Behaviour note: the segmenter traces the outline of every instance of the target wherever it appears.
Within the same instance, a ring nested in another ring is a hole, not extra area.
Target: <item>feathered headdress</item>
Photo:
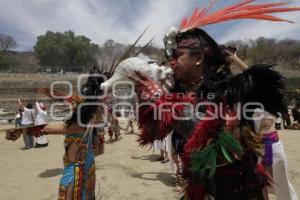
[[[257,0],[244,0],[238,3],[224,8],[214,12],[215,13],[209,13],[210,9],[213,7],[217,0],[212,0],[210,4],[206,7],[200,8],[196,8],[190,17],[183,19],[179,28],[172,27],[166,34],[164,41],[167,48],[176,48],[176,43],[175,39],[178,33],[181,33],[190,30],[190,29],[203,27],[207,25],[227,21],[242,19],[251,19],[273,21],[281,21],[293,23],[293,22],[288,20],[273,16],[272,13],[286,12],[295,11],[300,11],[300,7],[280,7],[290,3],[288,2],[275,3],[257,4],[256,5],[250,4]],[[166,53],[168,53],[169,49]]]
[[[244,0],[239,3],[232,5],[210,14],[207,12],[212,8],[216,1],[217,0],[213,0],[209,6],[203,8],[195,9],[193,13],[189,19],[185,18],[183,19],[179,28],[179,32],[183,32],[193,28],[200,27],[211,24],[216,23],[233,20],[242,19],[253,19],[273,21],[283,21],[293,23],[293,22],[288,20],[277,17],[270,15],[272,13],[284,12],[295,11],[299,11],[300,7],[287,8],[285,7],[279,7],[287,4],[290,2],[273,3],[254,5],[249,5],[256,0]]]

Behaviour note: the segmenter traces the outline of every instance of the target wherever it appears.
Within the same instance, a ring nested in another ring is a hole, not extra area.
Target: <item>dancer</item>
[[[74,110],[70,119],[66,120],[66,122],[58,125],[46,125],[42,132],[44,134],[65,134],[65,154],[63,158],[64,166],[64,170],[62,178],[60,179],[59,194],[58,200],[95,200],[95,165],[92,147],[92,134],[95,129],[95,126],[103,121],[103,108],[94,104],[99,99],[88,99],[72,98],[73,102],[77,102],[74,105]],[[89,95],[96,96],[100,96],[103,92],[98,88],[103,81],[103,79],[96,76],[90,76],[88,79],[86,84],[82,86],[82,94],[88,97]],[[90,74],[95,75],[100,74],[99,70],[95,66],[90,72]]]
[[[212,5],[203,9],[196,9],[191,18],[183,20],[179,29],[171,28],[164,39],[166,50],[166,57],[169,61],[174,71],[175,84],[173,94],[166,91],[158,84],[140,73],[136,73],[136,77],[130,77],[136,82],[139,102],[152,102],[151,106],[139,106],[139,126],[142,131],[139,140],[141,145],[151,144],[156,139],[162,139],[173,129],[184,137],[187,141],[184,148],[183,163],[183,176],[186,181],[184,199],[192,200],[213,199],[231,200],[254,199],[264,199],[263,190],[270,182],[269,177],[257,162],[261,150],[260,139],[256,133],[251,118],[254,108],[262,106],[270,113],[276,115],[277,112],[286,113],[286,105],[284,92],[285,88],[281,76],[276,72],[272,70],[270,65],[256,65],[246,68],[244,63],[240,61],[237,57],[229,52],[224,52],[212,38],[203,30],[197,27],[228,20],[250,18],[277,21],[288,21],[269,15],[273,12],[278,12],[300,10],[300,8],[273,8],[287,3],[280,3],[251,5],[252,1],[246,0],[211,14],[207,14]],[[238,63],[243,72],[233,76],[229,69],[230,62]]]

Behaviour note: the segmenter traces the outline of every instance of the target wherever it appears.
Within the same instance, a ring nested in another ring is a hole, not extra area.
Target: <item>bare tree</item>
[[[1,50],[5,52],[10,49],[13,49],[17,47],[17,43],[13,37],[9,35],[7,35],[0,33],[0,50]]]

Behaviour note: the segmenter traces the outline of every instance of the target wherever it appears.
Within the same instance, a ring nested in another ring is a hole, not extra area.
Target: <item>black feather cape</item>
[[[230,107],[232,107],[238,103],[244,104],[250,102],[254,102],[263,104],[265,110],[274,115],[277,116],[278,112],[283,113],[287,113],[287,106],[286,89],[283,76],[272,68],[273,65],[258,64],[252,66],[248,69],[242,73],[237,75],[230,75],[217,81],[215,77],[209,78],[207,80],[203,85],[202,89],[215,93],[215,100],[224,102]]]

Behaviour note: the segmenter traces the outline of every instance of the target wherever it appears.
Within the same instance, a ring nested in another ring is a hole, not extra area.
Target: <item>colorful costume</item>
[[[192,69],[191,62],[185,67],[187,57],[193,55],[201,55],[202,59],[203,74],[198,77],[200,81],[192,83],[190,88],[184,88],[180,82],[175,83],[172,93],[161,92],[156,84],[142,77],[144,87],[142,93],[146,92],[147,100],[152,100],[152,105],[144,105],[139,107],[139,126],[142,131],[139,140],[141,145],[151,144],[155,139],[163,139],[172,129],[182,136],[187,140],[184,148],[183,159],[183,176],[186,182],[185,186],[184,199],[193,200],[200,200],[209,198],[227,200],[264,199],[263,188],[271,183],[270,177],[266,173],[263,167],[257,161],[262,148],[261,139],[255,131],[251,117],[256,107],[263,106],[265,110],[274,115],[278,112],[286,113],[285,88],[281,76],[273,70],[271,65],[255,65],[245,69],[243,73],[236,75],[230,74],[227,69],[228,65],[220,48],[216,43],[204,30],[196,28],[206,25],[229,20],[246,18],[279,21],[288,21],[269,15],[270,13],[300,10],[300,8],[274,8],[286,3],[276,3],[256,5],[248,5],[254,0],[245,0],[240,3],[228,7],[211,14],[207,13],[213,4],[206,8],[196,9],[190,19],[183,20],[179,29],[173,27],[166,35],[164,40],[166,48],[166,58],[172,62],[183,61],[178,65],[174,64],[176,69]],[[189,50],[189,54],[184,51],[179,49]],[[196,60],[193,67],[197,67]]]
[[[234,120],[230,121],[219,117],[228,115],[232,117],[234,113],[239,112],[232,106],[238,102],[243,104],[253,101],[262,103],[268,109],[278,111],[284,109],[283,95],[280,91],[280,76],[266,66],[254,66],[247,71],[234,77],[229,77],[218,81],[214,81],[208,77],[202,85],[194,91],[198,97],[201,93],[213,92],[220,95],[211,100],[202,98],[190,99],[188,94],[179,98],[174,92],[172,98],[167,98],[163,96],[152,106],[145,108],[140,107],[140,127],[142,130],[140,137],[140,142],[143,146],[156,139],[163,139],[170,129],[174,129],[177,133],[183,136],[187,141],[184,147],[183,160],[183,175],[186,181],[185,195],[188,200],[200,200],[210,195],[217,199],[263,199],[262,188],[266,186],[269,178],[261,168],[257,168],[257,156],[261,147],[259,138],[254,132],[253,128],[248,120],[242,119],[238,121]],[[279,99],[271,101],[266,97],[262,97],[258,93],[264,92],[259,87],[260,78],[269,76],[268,75],[272,77],[267,81],[271,84],[277,83],[278,88],[271,91],[273,94],[277,94]],[[196,106],[200,103],[204,106],[200,106],[193,114],[189,106],[184,106],[179,104],[175,106],[178,102],[190,103]],[[171,109],[175,110],[176,116],[183,117],[192,116],[189,120],[173,120]],[[161,119],[155,120],[154,116],[160,106],[164,111]],[[215,103],[223,106],[219,108],[222,113],[213,109],[208,103]],[[218,112],[218,119],[209,119],[210,113]],[[258,74],[262,75],[259,77],[254,77]],[[249,79],[253,85],[250,87]],[[229,92],[234,90],[236,93]]]
[[[297,200],[298,198],[296,193],[293,187],[288,178],[287,160],[283,145],[279,139],[279,136],[275,127],[275,117],[269,113],[262,110],[256,109],[253,118],[255,118],[254,122],[256,132],[262,135],[262,141],[264,145],[264,155],[262,161],[263,165],[271,169],[274,183],[270,190],[276,195],[277,199],[284,199]]]
[[[43,130],[44,133],[53,134],[51,133],[60,134],[65,133],[65,154],[63,158],[64,166],[64,170],[63,175],[60,181],[59,193],[58,200],[64,200],[68,199],[77,200],[95,200],[95,183],[96,179],[95,174],[95,164],[93,150],[93,144],[97,144],[97,142],[93,141],[93,132],[95,137],[97,134],[97,125],[103,121],[103,108],[97,104],[101,101],[100,96],[104,93],[100,89],[100,85],[104,81],[101,70],[97,66],[93,66],[85,83],[80,88],[82,97],[76,94],[64,99],[72,104],[72,113],[71,117],[65,120],[64,125],[52,126],[48,125]],[[37,91],[47,95],[50,97],[59,96],[68,96],[65,93],[47,88],[42,88]],[[86,106],[81,104],[86,103]],[[97,96],[100,98],[93,98]]]
[[[94,157],[92,149],[92,134],[67,134],[65,140],[65,144],[66,152],[63,158],[64,164],[64,170],[63,175],[60,181],[59,194],[58,200],[65,200],[67,196],[68,187],[73,187],[73,198],[71,199],[78,200],[95,200],[95,183],[96,179],[95,174],[95,166]],[[78,149],[75,160],[71,160],[69,156],[68,150],[70,146],[75,144]]]

